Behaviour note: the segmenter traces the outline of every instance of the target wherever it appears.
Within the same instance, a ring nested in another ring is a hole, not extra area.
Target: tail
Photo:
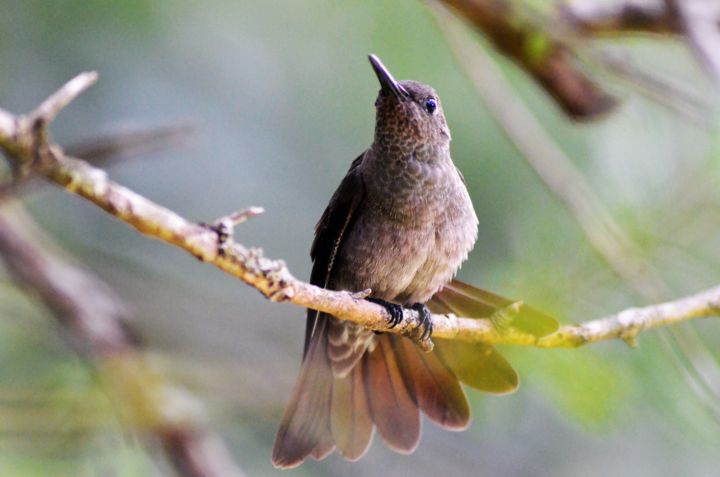
[[[301,369],[300,374],[276,437],[272,460],[275,467],[290,468],[299,465],[309,456],[319,460],[325,457],[336,448],[346,459],[357,460],[367,451],[375,428],[391,449],[403,453],[410,453],[416,448],[421,434],[420,411],[424,412],[430,419],[446,429],[461,430],[468,426],[470,418],[469,408],[465,394],[454,373],[435,353],[425,354],[408,339],[390,334],[376,335],[373,351],[367,351],[349,373],[343,377],[334,376],[328,354],[328,321],[334,318],[321,314]]]
[[[328,332],[335,318],[320,313],[308,346],[298,379],[275,440],[272,460],[275,467],[290,468],[299,465],[309,456],[321,460],[336,448],[346,459],[357,460],[368,450],[374,427],[391,449],[403,453],[410,453],[416,448],[421,434],[420,411],[446,430],[463,430],[470,424],[470,414],[467,399],[460,382],[483,391],[493,393],[509,393],[518,387],[518,377],[512,367],[493,346],[482,344],[474,344],[437,339],[434,352],[424,353],[406,338],[391,334],[375,335],[374,346],[367,350],[348,373],[334,373],[328,351]],[[510,305],[512,301],[454,280],[442,291],[434,296],[428,305],[435,313],[453,313],[465,317],[486,318]],[[558,328],[555,320],[523,304],[512,324],[543,336]]]

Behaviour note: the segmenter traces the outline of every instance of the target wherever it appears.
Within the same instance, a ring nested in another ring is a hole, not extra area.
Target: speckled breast
[[[442,286],[450,281],[461,264],[465,260],[477,237],[477,218],[464,183],[448,156],[447,160],[435,164],[407,162],[400,173],[396,170],[385,175],[369,170],[365,202],[340,252],[335,287],[343,289],[358,290],[370,288],[373,296],[406,305],[427,302]]]

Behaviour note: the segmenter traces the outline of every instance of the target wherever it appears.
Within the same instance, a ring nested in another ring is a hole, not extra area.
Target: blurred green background
[[[548,191],[508,141],[450,53],[428,10],[418,1],[149,2],[0,0],[0,107],[15,112],[25,112],[79,71],[98,70],[101,81],[64,112],[52,129],[60,144],[68,144],[122,128],[190,121],[195,131],[178,147],[113,163],[111,178],[195,221],[208,221],[249,205],[263,205],[267,213],[238,228],[237,241],[262,247],[268,256],[285,259],[296,277],[309,277],[312,228],[350,163],[372,141],[376,81],[365,55],[378,54],[397,77],[428,82],[439,91],[453,136],[453,157],[466,179],[481,223],[478,244],[459,275],[468,282],[535,304],[572,324],[645,303],[591,249],[574,219]],[[710,399],[690,385],[671,340],[647,331],[633,350],[618,340],[575,350],[504,349],[521,374],[522,388],[511,396],[491,397],[469,390],[475,419],[468,432],[446,433],[425,422],[422,442],[413,456],[401,456],[386,450],[378,436],[362,461],[351,464],[334,455],[321,463],[309,461],[291,475],[370,475],[631,476],[716,476],[720,465],[720,381],[709,380]],[[132,309],[133,325],[146,340],[153,364],[202,399],[210,421],[248,475],[274,475],[270,455],[274,434],[298,370],[304,325],[302,309],[269,303],[252,289],[177,250],[143,237],[73,196],[50,186],[28,189],[23,199],[39,222],[67,249],[110,283]],[[720,185],[717,98],[688,48],[676,40],[653,36],[649,39],[603,40],[604,46],[701,97],[709,120],[701,125],[645,97],[632,84],[599,72],[599,80],[623,101],[609,117],[585,125],[571,124],[525,74],[493,53],[516,89],[587,179],[627,233],[637,241],[677,297],[720,282]],[[172,475],[169,466],[114,418],[111,400],[99,390],[91,370],[74,352],[44,309],[0,274],[0,476],[123,476]],[[681,326],[686,333],[698,334],[711,351],[720,344],[720,325],[712,319]],[[716,353],[701,363],[708,377],[720,375]]]

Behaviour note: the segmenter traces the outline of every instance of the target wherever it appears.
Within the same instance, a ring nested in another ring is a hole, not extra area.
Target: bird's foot
[[[417,311],[419,315],[420,323],[420,328],[422,328],[422,332],[420,336],[420,340],[423,341],[430,338],[433,330],[432,326],[431,313],[427,306],[422,303],[417,303],[411,306],[412,309]]]
[[[370,298],[365,298],[369,301],[375,303],[384,307],[390,316],[388,323],[390,328],[393,328],[403,321],[403,309],[400,305],[386,301],[381,299],[369,297]]]

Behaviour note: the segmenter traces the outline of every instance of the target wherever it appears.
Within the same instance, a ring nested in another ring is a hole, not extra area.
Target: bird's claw
[[[411,308],[417,311],[419,315],[420,324],[419,327],[422,328],[422,332],[420,336],[420,340],[423,341],[430,338],[433,330],[432,326],[431,313],[427,306],[421,303],[415,303]]]
[[[388,321],[389,328],[393,328],[403,321],[403,309],[400,305],[376,298],[365,298],[369,301],[375,303],[384,307],[390,316],[390,318]]]

